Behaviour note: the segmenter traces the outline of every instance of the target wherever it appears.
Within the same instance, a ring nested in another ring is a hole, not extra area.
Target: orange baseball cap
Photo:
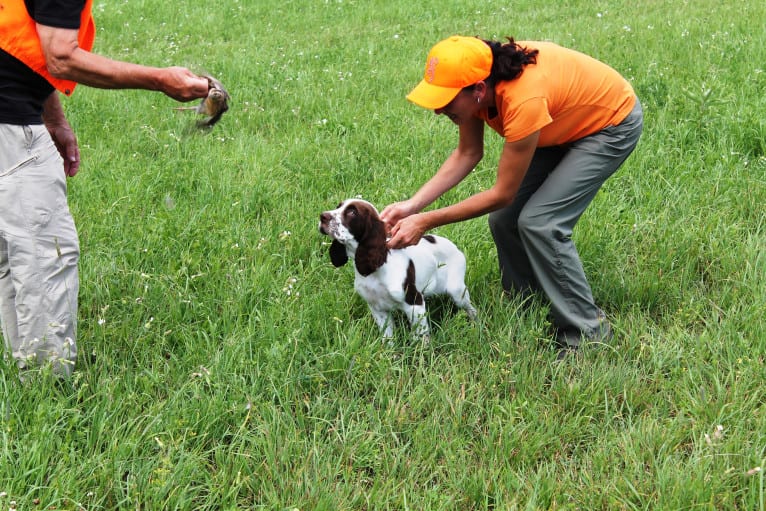
[[[490,75],[493,60],[491,48],[479,38],[454,35],[436,44],[429,52],[425,68],[424,79],[407,95],[407,99],[419,106],[429,109],[437,109],[445,106],[456,97],[463,88],[474,84],[485,79]]]

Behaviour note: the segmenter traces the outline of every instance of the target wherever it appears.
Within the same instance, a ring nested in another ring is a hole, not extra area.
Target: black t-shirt
[[[24,125],[42,123],[42,104],[55,89],[47,81],[17,59],[0,49],[0,123]],[[32,18],[37,22],[44,25],[58,28],[79,29],[81,12],[85,4],[85,0],[25,0],[26,7]]]

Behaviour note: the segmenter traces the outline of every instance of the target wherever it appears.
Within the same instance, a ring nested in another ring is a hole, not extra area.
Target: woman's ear
[[[487,94],[488,90],[488,85],[486,81],[483,80],[476,83],[473,87],[472,94],[475,99],[475,103],[481,103],[485,98]]]

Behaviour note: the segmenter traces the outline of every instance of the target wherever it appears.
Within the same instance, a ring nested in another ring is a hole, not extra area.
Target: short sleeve
[[[27,2],[27,7],[31,17],[39,24],[57,28],[72,29],[79,29],[80,25],[81,14],[85,4],[85,0],[35,0],[31,2]]]
[[[503,135],[507,142],[514,142],[522,139],[541,129],[554,121],[553,120],[548,109],[548,101],[543,97],[537,96],[528,99],[517,105],[503,109]]]

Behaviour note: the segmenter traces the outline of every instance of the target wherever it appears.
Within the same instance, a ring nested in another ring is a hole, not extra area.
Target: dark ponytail
[[[529,64],[535,64],[539,50],[526,48],[517,44],[512,37],[506,37],[507,43],[483,40],[492,49],[493,60],[490,75],[486,80],[492,84],[495,84],[500,81],[505,81],[512,80],[520,76],[523,71],[525,66]]]

